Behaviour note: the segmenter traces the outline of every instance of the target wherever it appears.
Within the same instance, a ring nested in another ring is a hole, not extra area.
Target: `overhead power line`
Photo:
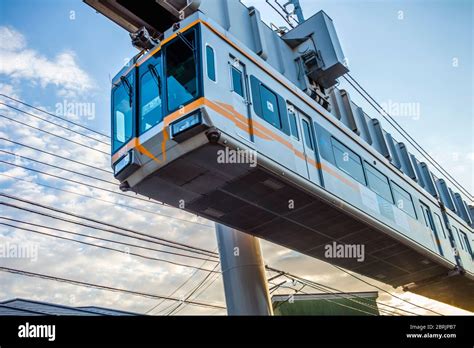
[[[8,207],[21,210],[40,215],[50,218],[66,222],[88,228],[126,237],[143,241],[175,249],[177,249],[192,253],[208,256],[210,256],[209,254],[191,249],[186,248],[162,241],[157,237],[151,235],[143,234],[147,238],[139,237],[125,233],[96,226],[87,224],[82,222],[72,220],[60,217],[50,214],[42,212],[36,210],[18,206],[9,203],[1,202],[0,201],[0,205],[8,206]]]
[[[176,247],[183,248],[185,250],[203,254],[209,256],[218,257],[217,253],[206,249],[197,247],[184,243],[173,241],[168,239],[150,235],[127,228],[119,226],[81,215],[73,213],[28,200],[4,193],[0,193],[1,196],[31,205],[60,213],[65,215],[84,220],[116,229],[121,230],[142,236],[158,240],[159,241],[172,244],[173,247],[178,248]],[[4,202],[0,202],[0,205],[10,206],[47,216],[49,214],[17,206]],[[79,222],[55,216],[55,218],[74,223],[79,223]],[[105,230],[102,228],[89,225],[88,227]]]
[[[70,157],[67,157],[63,156],[50,152],[40,149],[15,141],[6,138],[0,137],[0,140],[3,140],[22,147],[28,148],[35,151],[59,158],[63,160],[67,161],[84,166],[88,167],[89,168],[98,170],[109,174],[113,174],[112,170],[107,170],[87,163],[75,160]]]
[[[162,217],[168,217],[175,220],[189,223],[194,224],[198,222],[180,218],[165,214],[140,208],[125,204],[117,202],[111,201],[88,195],[83,194],[69,190],[64,189],[40,183],[35,181],[29,180],[24,179],[6,174],[0,173],[0,177],[1,176],[14,180],[22,182],[30,183],[38,186],[71,194],[105,203],[115,206],[121,207],[146,213]],[[213,228],[213,226],[202,224],[203,227]]]
[[[338,302],[334,300],[323,298],[322,300],[335,304],[339,306],[347,308],[372,316],[376,316],[376,314],[374,313],[368,312],[362,309],[350,306],[343,303]],[[319,291],[322,291],[323,293],[328,294],[329,292],[322,290],[311,285],[307,285],[310,287]],[[304,294],[308,295],[309,293],[298,290],[303,294]]]
[[[22,158],[26,160],[47,166],[53,168],[68,172],[74,174],[78,175],[103,182],[112,185],[117,186],[117,182],[114,182],[100,178],[95,176],[69,169],[42,161],[34,159],[30,157],[18,154],[10,151],[2,150],[0,148],[0,152],[19,158]]]
[[[110,153],[100,150],[96,148],[73,140],[45,130],[40,128],[35,127],[26,123],[19,121],[9,117],[2,114],[0,114],[0,118],[1,117],[15,123],[20,124],[24,126],[55,137],[62,139],[62,140],[70,142],[80,146],[100,153],[107,156],[110,156]]]
[[[416,149],[423,155],[425,156],[428,161],[444,175],[462,192],[468,197],[472,200],[474,196],[466,189],[453,177],[411,136],[369,93],[348,73],[347,75],[350,79],[350,80],[345,76],[343,76],[346,81],[390,124],[398,133]],[[363,93],[360,91],[361,89]]]
[[[199,272],[196,269],[190,276],[186,278],[186,280],[182,283],[169,294],[168,296],[172,297],[175,294],[189,282],[190,282],[193,277]],[[145,312],[145,314],[147,314],[153,312],[153,311],[166,301],[167,300],[162,300]],[[202,267],[207,263],[207,261],[211,261],[211,259],[207,259],[199,266]],[[160,314],[163,311],[163,310],[160,310]],[[165,310],[166,310],[170,307],[168,307]]]
[[[95,141],[104,145],[110,146],[110,143],[77,131],[73,129],[66,127],[60,124],[56,123],[44,118],[40,117],[39,116],[25,111],[17,108],[15,107],[2,102],[0,102],[0,105],[3,105],[18,112],[19,112],[34,118],[54,125],[65,130],[79,135],[87,138],[91,140]]]
[[[378,311],[382,313],[390,315],[394,315],[394,312],[391,311],[384,308],[380,308],[374,305],[365,302],[365,299],[353,293],[348,293],[343,291],[339,289],[333,288],[323,284],[306,279],[301,277],[285,274],[285,278],[286,277],[293,281],[306,285],[323,292],[324,293],[336,296],[336,297],[341,298],[361,306],[366,307],[372,310]],[[358,301],[357,299],[364,301],[362,302]],[[413,314],[417,313],[410,313]]]
[[[163,205],[163,203],[151,200],[138,197],[131,196],[125,193],[103,188],[98,186],[78,181],[73,179],[65,178],[61,176],[49,173],[36,169],[21,165],[2,160],[0,160],[0,163],[2,163],[19,168],[21,168],[33,172],[65,181],[95,189],[121,196],[130,198],[145,202],[159,205]]]
[[[279,270],[269,266],[266,266],[267,269],[276,272],[280,273],[280,275],[283,275],[292,277],[298,280],[298,278],[317,284],[316,282],[305,279],[293,274],[289,273],[285,271]],[[356,278],[362,281],[366,284],[378,289],[386,293],[395,298],[399,298],[397,296],[384,289],[377,286],[368,282],[364,281],[356,276]],[[349,274],[349,275],[353,275],[352,274],[347,272],[343,269],[335,265],[332,265],[335,267],[340,270]],[[422,306],[415,305],[416,306],[424,310],[431,311],[430,309]],[[414,306],[414,304],[406,300],[402,299],[404,301]],[[438,315],[443,315],[440,313],[432,311],[434,313]],[[333,288],[332,289],[339,291],[341,291],[337,289]],[[400,308],[396,308],[399,309],[400,311]]]
[[[76,236],[84,237],[88,238],[107,242],[149,251],[152,251],[161,253],[193,259],[200,260],[204,260],[207,262],[220,262],[210,258],[206,258],[193,255],[183,254],[166,250],[158,249],[144,246],[105,238],[66,230],[25,221],[11,218],[3,216],[0,216],[0,220],[1,219],[41,228],[46,229],[63,233]],[[36,233],[43,233],[39,231],[29,230],[28,231]],[[23,229],[22,227],[18,226],[10,226],[13,227]]]
[[[62,120],[68,123],[89,131],[107,138],[110,138],[110,135],[103,133],[83,125],[62,117],[36,107],[23,101],[19,100],[7,95],[3,94],[0,93],[0,96],[2,96],[6,98],[21,104],[28,107],[36,110],[40,112],[51,116]]]
[[[180,299],[164,296],[129,290],[121,288],[114,287],[101,285],[88,282],[79,281],[71,279],[52,276],[40,273],[31,272],[7,267],[0,266],[0,271],[6,272],[14,274],[54,281],[59,282],[66,283],[74,285],[79,286],[104,290],[138,296],[143,297],[155,299],[164,299],[173,301],[178,302],[184,301]],[[220,309],[225,309],[224,306],[202,302],[196,301],[186,301],[188,303],[192,305],[209,308]]]
[[[364,298],[352,293],[348,293],[332,287],[306,279],[299,277],[294,277],[290,276],[290,279],[293,279],[308,285],[312,285],[316,288],[325,291],[338,297],[346,299],[350,301],[358,304],[372,309],[377,310],[385,314],[391,315],[398,314],[388,309],[384,308],[380,308],[380,306],[388,307],[395,310],[418,316],[419,314],[403,309],[381,303],[378,303],[379,307],[370,304],[366,302],[361,302],[356,299],[364,301]],[[344,295],[350,295],[350,297],[344,297]]]
[[[391,296],[404,302],[419,308],[433,313],[441,316],[444,315],[440,313],[429,308],[415,304],[396,295],[376,285],[362,279],[351,272],[348,271],[336,265],[333,265],[334,267],[343,272],[358,280],[379,290],[390,295]]]
[[[27,170],[58,179],[95,189],[136,200],[148,203],[150,203],[162,206],[168,206],[163,203],[153,200],[141,198],[142,197],[131,196],[127,194],[122,192],[118,192],[90,184],[67,178],[28,167],[6,161],[0,160],[0,163],[2,163]],[[196,221],[193,221],[173,216],[158,212],[144,211],[147,212],[177,220],[184,222],[202,226],[208,228],[213,228],[210,225]],[[88,198],[99,199],[93,197],[77,194]],[[1,175],[7,176],[9,175],[0,174]],[[37,185],[46,186],[41,184]],[[121,205],[116,203],[115,203],[117,205]]]
[[[278,276],[284,275],[295,281],[301,280],[304,281],[320,286],[335,292],[344,293],[344,292],[339,289],[326,285],[319,283],[294,275],[287,276],[284,274],[280,273]],[[389,307],[396,310],[403,311],[409,314],[418,315],[417,313],[411,312],[407,310],[396,307],[382,303],[379,303],[379,305]],[[364,300],[365,299],[355,294],[351,293],[350,295],[355,298],[362,300]],[[355,301],[359,304],[360,302]],[[388,311],[391,313],[393,312]]]
[[[209,278],[209,277],[214,273],[210,272],[196,285],[196,287],[191,290],[185,298],[185,301],[188,301],[196,291],[198,291]],[[178,305],[167,314],[169,316],[176,312],[181,306],[184,303],[178,303]],[[214,272],[216,268],[217,268],[219,264],[216,264],[213,269]]]
[[[215,273],[216,271],[205,268],[201,268],[196,266],[173,261],[165,259],[157,258],[140,254],[125,250],[122,250],[114,248],[78,240],[73,239],[43,232],[22,227],[0,222],[0,225],[8,226],[12,228],[19,229],[30,232],[59,239],[76,243],[102,249],[116,252],[120,253],[150,260],[162,262],[171,264],[177,266],[195,269],[197,270]]]

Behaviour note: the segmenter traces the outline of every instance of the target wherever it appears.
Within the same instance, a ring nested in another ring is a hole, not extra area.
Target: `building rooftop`
[[[130,316],[139,315],[141,314],[93,306],[75,307],[56,304],[32,300],[17,298],[0,302],[0,316],[30,316],[53,315],[60,316],[58,315],[77,316]]]

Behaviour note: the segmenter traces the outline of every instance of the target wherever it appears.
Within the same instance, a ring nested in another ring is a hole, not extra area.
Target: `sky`
[[[398,122],[464,186],[473,193],[474,134],[473,3],[467,0],[381,1],[349,0],[301,0],[306,18],[322,9],[333,19],[352,74],[380,104],[388,107]],[[104,133],[109,133],[110,80],[135,53],[127,33],[80,1],[66,0],[0,0],[0,92]],[[94,148],[82,147],[0,117],[0,161],[8,161],[18,166],[0,163],[0,191],[68,211],[212,250],[217,248],[212,223],[187,213],[65,181],[19,167],[27,167],[117,191],[116,185],[83,177],[5,153],[7,151],[60,166],[66,162],[29,148],[9,143],[5,138],[109,170],[109,158],[100,151],[108,151],[108,146],[18,112],[0,104],[0,114]],[[37,257],[0,259],[0,265],[168,296],[193,274],[192,279],[174,294],[181,298],[205,277],[205,273],[182,267],[90,247],[0,225],[0,243],[29,246],[30,250],[37,250]],[[19,297],[77,306],[95,305],[145,313],[158,303],[154,300],[19,276],[0,272],[0,300]],[[262,240],[263,255],[268,264],[346,291],[365,291],[371,288],[324,263]],[[1,216],[83,233],[92,233],[91,229],[0,205]],[[447,314],[462,314],[467,312],[369,280],[411,301]],[[221,278],[212,276],[209,288],[196,299],[220,305],[225,303]],[[280,18],[269,11],[262,0],[246,0],[245,4],[257,6],[267,23],[283,24]],[[110,174],[69,162],[68,168],[114,182]],[[225,314],[224,310],[184,306],[178,314]],[[375,118],[375,113],[358,95],[341,81],[340,88],[347,88],[354,101]],[[414,308],[380,292],[379,302],[407,309]],[[211,268],[214,263],[159,255],[166,259]],[[163,302],[152,314],[164,314],[172,302]],[[396,106],[413,105],[413,112],[397,114]],[[1,102],[26,110],[22,105],[0,96]],[[96,230],[93,234],[109,238],[118,238]],[[31,208],[28,204],[2,199],[9,203]],[[43,113],[30,109],[35,115],[54,120]],[[20,223],[0,221],[17,226],[32,228]],[[182,220],[171,219],[155,213],[177,217]],[[147,256],[156,255],[151,252],[139,251]],[[38,231],[53,233],[35,226]],[[71,237],[56,230],[57,235]],[[76,239],[91,242],[87,237]],[[131,205],[134,209],[118,205]],[[74,112],[67,112],[70,105]]]

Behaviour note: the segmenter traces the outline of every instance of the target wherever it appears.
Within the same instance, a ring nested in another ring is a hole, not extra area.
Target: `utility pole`
[[[265,267],[258,238],[252,236],[220,224],[216,224],[216,230],[226,301],[228,315],[273,315],[273,311],[269,293],[265,271]]]
[[[301,5],[300,4],[300,0],[291,0],[287,3],[289,4],[293,4],[294,8],[294,12],[297,17],[298,23],[301,24],[302,24],[305,20]]]

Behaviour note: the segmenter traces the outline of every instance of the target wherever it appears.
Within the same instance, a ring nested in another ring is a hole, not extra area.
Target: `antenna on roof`
[[[266,3],[283,18],[288,25],[292,28],[294,28],[305,21],[302,9],[299,0],[288,0],[286,3],[282,4],[277,0],[266,0]]]
[[[282,6],[286,9],[289,7],[287,6],[293,5],[293,14],[296,15],[298,23],[300,24],[304,22],[305,20],[301,5],[299,0],[290,0]]]

